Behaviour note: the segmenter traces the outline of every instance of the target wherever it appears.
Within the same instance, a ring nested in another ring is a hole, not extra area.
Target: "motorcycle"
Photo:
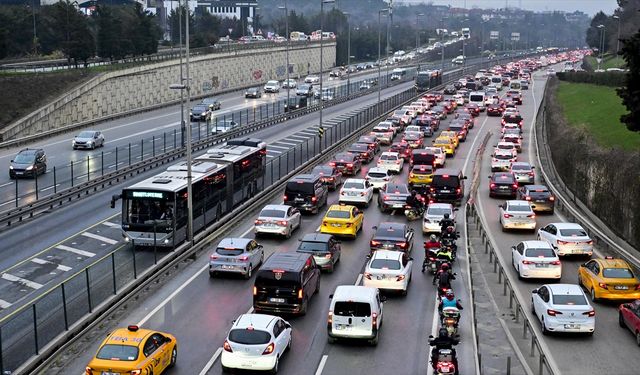
[[[442,326],[446,329],[449,337],[457,337],[458,324],[460,317],[460,312],[458,308],[454,307],[447,307],[442,310],[441,315],[441,322]]]
[[[417,208],[407,205],[405,208],[404,214],[410,222],[421,218],[424,213],[424,208]]]
[[[446,247],[450,248],[452,253],[453,259],[457,258],[456,257],[457,251],[457,245],[454,239],[448,238],[443,238],[441,241],[444,247]]]
[[[457,374],[458,372],[456,368],[454,363],[455,357],[451,349],[438,349],[438,360],[436,364],[436,368],[434,374],[441,375]]]
[[[424,272],[427,267],[432,275],[436,273],[438,269],[437,260],[436,256],[439,250],[438,248],[429,248],[425,258],[423,262],[422,268],[422,272]]]

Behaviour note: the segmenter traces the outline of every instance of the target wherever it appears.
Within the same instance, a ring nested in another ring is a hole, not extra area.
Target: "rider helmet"
[[[446,230],[448,231],[446,232],[452,233],[454,229],[453,226],[448,226]]]
[[[449,269],[449,267],[448,263],[443,263],[441,267],[442,270],[445,271]]]
[[[454,298],[454,292],[450,289],[448,289],[445,294],[446,297],[450,299]]]
[[[447,213],[444,214],[444,219],[448,219],[449,218],[449,214]]]
[[[430,237],[430,240],[433,242],[435,242],[437,239],[436,235],[434,234],[433,233]]]
[[[414,197],[415,197],[417,193],[416,190],[412,190],[411,192],[411,196]]]

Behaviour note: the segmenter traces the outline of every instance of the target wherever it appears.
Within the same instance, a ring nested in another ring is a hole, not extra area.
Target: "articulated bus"
[[[439,70],[433,70],[429,71],[421,71],[417,73],[416,80],[416,88],[418,92],[426,91],[432,88],[441,84],[442,82],[442,72]]]
[[[242,138],[228,141],[227,144],[210,149],[203,155],[196,158],[192,161],[193,227],[194,233],[217,221],[236,207],[256,194],[263,181],[266,164],[266,144],[258,139]],[[115,208],[115,201],[122,197],[122,228],[125,241],[132,242],[134,246],[147,247],[152,246],[172,248],[186,240],[188,215],[187,206],[187,161],[170,166],[157,175],[123,189],[122,194],[112,198],[111,206]]]

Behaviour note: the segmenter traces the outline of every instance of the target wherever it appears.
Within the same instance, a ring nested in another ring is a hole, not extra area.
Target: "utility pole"
[[[192,144],[191,127],[190,125],[186,127],[186,135],[187,139],[186,146],[187,172],[187,203],[188,217],[187,240],[193,247],[193,205],[192,182]],[[190,104],[190,83],[189,40],[189,5],[188,0],[185,0],[186,5],[185,26],[185,35],[186,67],[185,71],[186,73],[185,82],[187,94],[186,97],[187,105],[185,110],[187,110]]]
[[[179,64],[180,68],[179,75],[180,73],[179,81],[181,84],[184,83],[183,68],[183,51],[182,18],[182,9],[181,0],[178,0],[178,8],[179,30]],[[181,147],[185,147],[185,130],[186,126],[185,122],[184,99],[184,90],[180,90],[181,116]],[[187,2],[188,0],[184,1]]]

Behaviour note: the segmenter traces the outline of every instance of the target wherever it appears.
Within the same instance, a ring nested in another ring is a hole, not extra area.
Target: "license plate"
[[[452,191],[448,190],[441,190],[441,193],[449,193]]]
[[[580,328],[580,324],[565,324],[564,327],[566,329],[578,329]]]
[[[385,244],[381,247],[386,248],[392,248],[395,246],[391,244]]]
[[[120,375],[120,373],[111,372],[107,372],[103,371],[102,373],[101,371],[101,375]]]
[[[335,227],[341,227],[341,224],[335,223],[333,223],[332,226]]]
[[[393,203],[392,208],[401,208],[405,205],[401,204],[394,204]]]
[[[539,203],[543,203],[546,201],[543,199],[539,199],[541,200],[535,200],[535,202]]]
[[[295,202],[304,202],[304,199],[302,198],[295,198]]]
[[[269,298],[270,302],[277,303],[284,303],[285,301],[285,299],[283,298]]]
[[[549,266],[549,264],[545,263],[537,263],[536,266],[538,268],[548,268]]]
[[[384,276],[383,275],[379,275],[375,278],[377,278],[377,280],[383,280],[384,278]]]
[[[336,325],[336,329],[339,330],[349,330],[351,327],[348,325]]]
[[[630,288],[627,286],[621,285],[618,285],[614,286],[614,289],[617,290],[627,290]]]
[[[226,269],[229,270],[234,269],[234,266],[230,265],[222,265],[222,269]]]

